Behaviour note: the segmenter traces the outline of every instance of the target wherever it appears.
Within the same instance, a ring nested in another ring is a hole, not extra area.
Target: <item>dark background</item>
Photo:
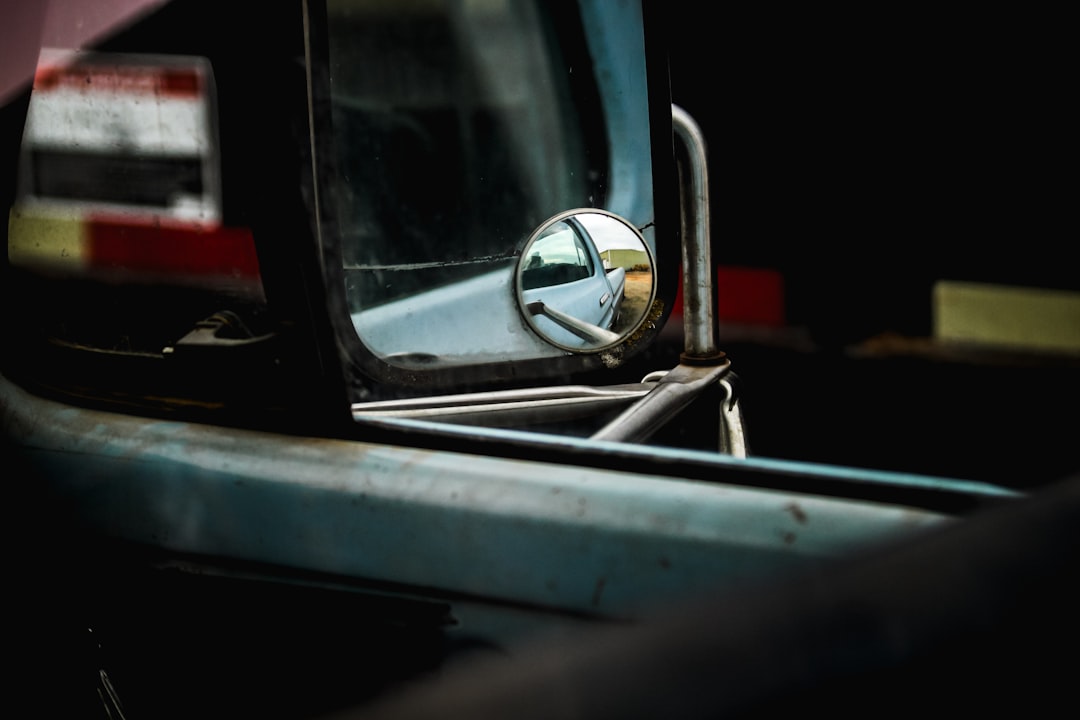
[[[1066,68],[1063,18],[1045,14],[930,7],[827,10],[729,7],[682,1],[667,4],[672,13],[670,70],[672,98],[700,124],[708,147],[712,248],[716,265],[772,269],[783,276],[785,327],[749,335],[720,320],[720,343],[741,379],[743,404],[754,454],[977,479],[1030,488],[1075,470],[1076,404],[1080,397],[1077,357],[969,355],[962,358],[924,351],[932,331],[931,288],[938,278],[1077,290],[1080,284],[1073,255],[1077,222],[1067,211],[1068,178],[1075,168],[1074,113],[1066,102],[1074,80]],[[858,352],[881,337],[898,338],[885,353]]]
[[[818,323],[826,300],[844,310],[846,334],[892,326],[900,330],[926,333],[926,321],[915,322],[913,303],[899,293],[939,277],[1080,288],[1068,240],[1075,240],[1075,224],[1066,224],[1067,173],[1075,158],[1066,56],[1057,31],[1062,18],[934,10],[840,12],[744,10],[717,12],[705,5],[683,1],[672,4],[671,86],[673,99],[700,123],[709,146],[715,250],[721,263],[759,265],[814,277],[793,289],[822,305],[792,304],[792,321]],[[857,306],[846,299],[857,289],[864,301]]]
[[[777,269],[785,279],[787,327],[750,337],[722,326],[722,344],[739,376],[752,450],[759,455],[989,480],[1022,487],[1045,485],[1075,469],[1077,365],[1068,359],[1037,357],[952,358],[900,352],[866,357],[850,349],[885,332],[915,339],[929,334],[929,287],[938,276],[1076,288],[1064,189],[1073,167],[1064,98],[1070,89],[1055,32],[1059,18],[920,13],[794,14],[681,1],[671,3],[677,32],[671,59],[673,99],[699,121],[710,146],[714,256],[718,265]],[[1017,683],[1016,665],[1036,676],[1077,638],[1073,624],[1059,625],[1075,605],[1075,587],[1056,584],[1075,563],[1076,492],[1060,499],[1070,514],[1032,513],[1027,522],[994,522],[961,528],[978,536],[915,548],[866,578],[867,566],[805,586],[785,586],[766,605],[759,594],[724,599],[709,612],[742,621],[711,629],[747,630],[744,638],[702,632],[699,615],[671,628],[696,640],[710,661],[700,686],[718,691],[781,687],[805,668],[807,684],[828,676],[828,655],[816,641],[855,612],[854,637],[908,640],[897,628],[955,631],[925,676],[917,665],[902,681],[823,689],[819,707],[899,705],[907,714],[925,709],[924,682],[933,690],[964,674],[947,708],[999,707],[1000,693],[1019,689],[1034,701],[1062,697],[1068,665],[1054,666],[1046,682]],[[92,546],[71,545],[59,527],[13,523],[9,548],[34,544],[38,554],[14,553],[19,638],[14,651],[21,693],[38,706],[100,711],[98,670],[105,666],[120,680],[126,667],[112,662],[109,639],[133,643],[127,659],[148,684],[123,686],[129,717],[145,717],[138,692],[187,716],[232,707],[198,707],[202,690],[226,683],[252,712],[293,711],[286,700],[332,700],[326,685],[356,689],[355,679],[378,686],[382,675],[311,676],[329,669],[349,673],[358,648],[381,660],[378,670],[393,675],[405,664],[426,665],[429,636],[401,639],[398,627],[365,626],[360,637],[344,632],[335,620],[357,614],[320,595],[305,600],[225,592],[210,581],[205,595],[180,593],[168,580],[146,586],[114,578]],[[693,655],[663,656],[648,644],[618,649],[589,673],[560,675],[605,698],[692,697],[679,684],[666,694],[630,671],[655,672],[650,660],[682,670]],[[954,595],[941,595],[955,568],[990,566],[998,556],[1015,561],[997,573],[970,572]],[[40,486],[8,446],[1,447],[22,493]],[[230,655],[219,640],[228,629],[247,655]],[[963,555],[956,550],[990,538],[987,555]],[[804,646],[792,645],[785,629],[810,627]],[[173,699],[159,684],[175,681],[190,692]],[[486,698],[498,677],[474,677]],[[597,682],[596,671],[609,669],[618,682]],[[1003,615],[1009,622],[989,633],[980,633]],[[1010,609],[1016,587],[1031,591]],[[277,685],[281,694],[243,693]],[[263,673],[277,656],[292,660]],[[561,697],[539,682],[548,699]]]

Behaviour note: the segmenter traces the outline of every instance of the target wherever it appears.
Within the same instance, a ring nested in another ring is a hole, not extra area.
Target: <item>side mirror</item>
[[[654,258],[641,233],[628,221],[610,212],[594,209],[577,209],[558,214],[542,224],[528,239],[520,256],[516,270],[515,289],[519,307],[528,326],[546,341],[559,348],[573,352],[596,352],[616,345],[636,331],[647,315],[655,296]]]
[[[418,14],[393,4],[331,0],[321,21],[312,23],[314,163],[321,261],[329,291],[336,346],[352,387],[380,395],[415,394],[422,388],[466,392],[554,379],[580,378],[625,365],[656,340],[678,297],[681,259],[678,195],[666,59],[666,16],[651,3],[584,0],[566,3],[439,3]],[[536,263],[550,260],[536,229],[556,222],[581,244],[562,271],[579,274],[556,282],[531,272],[527,288],[521,284],[530,245]],[[642,262],[600,258],[598,237],[618,233],[633,243],[614,250],[637,250]],[[607,287],[579,308],[566,297],[585,273]],[[384,49],[390,37],[396,49],[391,60]]]

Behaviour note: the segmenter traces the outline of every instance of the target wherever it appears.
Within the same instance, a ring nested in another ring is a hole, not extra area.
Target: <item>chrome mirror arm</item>
[[[718,446],[721,452],[745,458],[748,448],[741,411],[729,371],[730,364],[724,353],[717,350],[713,272],[711,258],[709,197],[706,148],[704,138],[697,124],[685,110],[673,103],[672,114],[678,172],[682,235],[684,348],[678,367],[665,375],[654,390],[636,402],[592,437],[596,439],[642,442],[714,383],[719,383],[724,393],[720,415]]]
[[[603,389],[568,387],[471,394],[428,399],[355,404],[352,408],[355,419],[413,418],[465,424],[501,425],[530,420],[556,420],[623,406],[622,412],[590,437],[594,440],[644,442],[710,387],[721,387],[718,448],[723,453],[745,458],[748,448],[733,374],[725,354],[717,350],[713,274],[710,252],[708,188],[704,139],[694,120],[675,104],[672,108],[680,191],[680,218],[682,225],[684,347],[679,366],[646,379],[640,385]]]
[[[709,364],[722,362],[724,355],[718,351],[714,310],[714,282],[711,256],[709,193],[705,140],[697,124],[685,110],[673,103],[672,113],[680,191],[680,212],[682,229],[683,287],[684,361],[698,364],[703,362]]]

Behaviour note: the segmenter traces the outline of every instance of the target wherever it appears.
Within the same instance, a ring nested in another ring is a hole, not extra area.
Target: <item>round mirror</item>
[[[530,236],[521,253],[516,272],[516,290],[519,306],[528,325],[547,342],[572,352],[595,352],[614,346],[633,333],[647,316],[655,295],[653,255],[640,232],[626,220],[614,214],[599,209],[578,209],[556,215],[544,223]]]

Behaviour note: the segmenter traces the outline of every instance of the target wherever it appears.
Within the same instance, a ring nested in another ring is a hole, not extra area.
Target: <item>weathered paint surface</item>
[[[646,605],[686,593],[797,569],[945,522],[946,516],[909,508],[740,487],[649,475],[347,441],[299,438],[134,417],[71,407],[41,399],[0,378],[0,408],[4,435],[26,450],[66,507],[89,526],[113,536],[173,550],[261,562],[565,610],[629,617]]]

